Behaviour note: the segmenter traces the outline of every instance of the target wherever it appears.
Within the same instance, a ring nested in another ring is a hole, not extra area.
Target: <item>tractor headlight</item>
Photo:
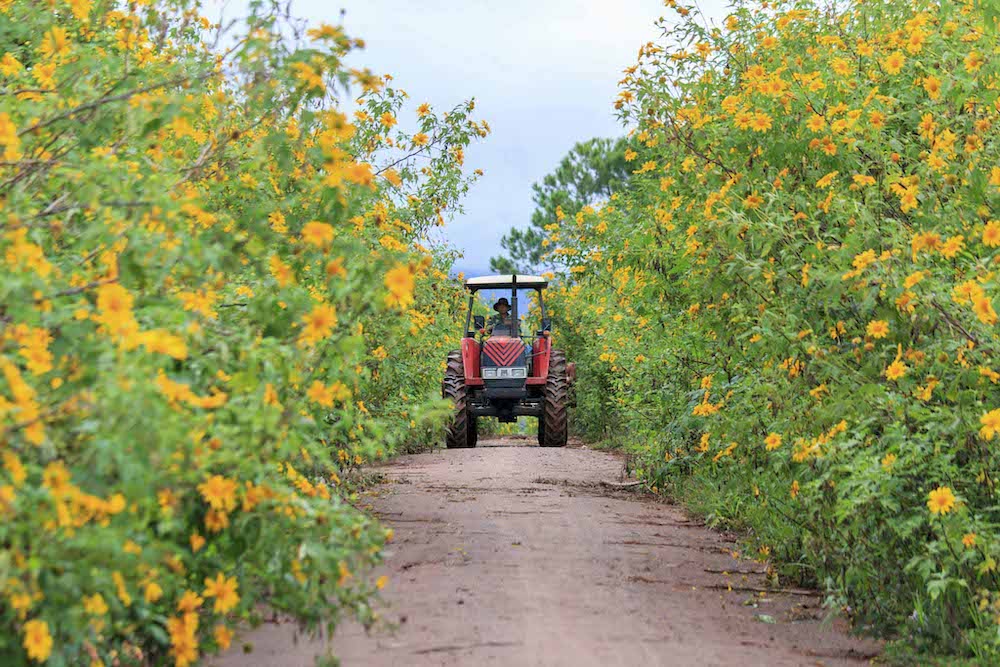
[[[482,377],[485,379],[497,379],[497,368],[482,368]]]
[[[510,369],[510,376],[513,378],[527,378],[527,369],[524,367],[515,367]]]

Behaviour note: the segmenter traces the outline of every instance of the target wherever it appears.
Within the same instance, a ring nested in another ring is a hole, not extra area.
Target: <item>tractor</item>
[[[515,422],[520,415],[538,418],[538,444],[544,447],[564,447],[568,436],[568,410],[571,386],[575,379],[575,365],[567,362],[564,352],[551,348],[551,320],[546,316],[541,294],[548,281],[538,276],[508,274],[469,278],[464,284],[470,293],[460,349],[449,352],[441,395],[452,400],[455,412],[447,431],[446,444],[448,448],[476,447],[478,436],[477,422],[480,417],[494,417],[501,422]],[[519,291],[531,290],[539,312],[539,326],[533,335],[522,335],[518,313]],[[511,298],[500,298],[494,308],[500,314],[488,323],[483,315],[473,315],[480,290],[508,290]]]

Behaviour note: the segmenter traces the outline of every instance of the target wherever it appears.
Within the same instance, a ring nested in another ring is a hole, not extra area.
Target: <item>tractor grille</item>
[[[519,359],[524,351],[524,345],[520,339],[516,338],[491,338],[486,341],[483,347],[484,354],[493,365],[500,367],[510,366]]]

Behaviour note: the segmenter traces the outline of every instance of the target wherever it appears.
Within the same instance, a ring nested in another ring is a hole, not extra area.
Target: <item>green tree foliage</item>
[[[342,60],[360,44],[333,25],[306,29],[271,3],[256,3],[245,27],[225,35],[199,14],[196,2],[0,2],[0,210],[0,655],[2,665],[186,665],[229,644],[235,624],[257,619],[263,603],[311,628],[332,628],[345,612],[368,624],[375,618],[368,601],[380,584],[369,575],[390,533],[352,506],[344,482],[361,463],[437,438],[450,408],[437,398],[440,367],[463,295],[447,277],[452,257],[426,244],[426,231],[440,224],[470,184],[462,166],[465,146],[487,132],[467,102],[440,114],[421,104],[412,135],[397,131],[397,117],[407,96],[384,77],[346,68]],[[350,119],[336,102],[348,90],[359,99]]]
[[[862,626],[995,661],[1000,648],[1000,522],[998,486],[1000,419],[997,295],[1000,231],[1000,63],[995,41],[972,2],[739,3],[722,26],[711,28],[691,8],[672,2],[679,19],[662,23],[667,40],[643,47],[618,99],[625,120],[636,128],[626,159],[632,172],[626,191],[561,222],[546,238],[569,280],[551,293],[550,307],[563,324],[561,343],[580,364],[578,423],[591,433],[620,440],[636,454],[639,475],[652,487],[676,489],[718,520],[750,529],[755,551],[781,575],[825,588],[831,608],[851,615]]]
[[[541,265],[545,248],[543,244],[547,227],[558,224],[557,210],[574,217],[584,206],[592,205],[607,198],[627,180],[629,170],[624,158],[627,142],[625,138],[615,139],[595,138],[578,144],[562,159],[555,172],[545,176],[542,182],[533,185],[533,201],[536,207],[532,214],[530,226],[524,229],[513,229],[502,238],[501,245],[508,253],[490,258],[490,269],[497,273],[510,273],[533,270]]]

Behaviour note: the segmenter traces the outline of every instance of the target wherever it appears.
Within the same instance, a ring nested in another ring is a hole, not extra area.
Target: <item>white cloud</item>
[[[445,227],[446,238],[467,253],[461,268],[485,271],[490,256],[499,252],[499,239],[509,227],[527,225],[532,211],[531,185],[551,170],[575,142],[598,136],[614,136],[623,132],[613,114],[612,105],[623,69],[634,62],[640,45],[660,37],[654,21],[669,10],[658,0],[618,0],[611,2],[560,0],[507,0],[503,2],[444,0],[344,0],[332,3],[322,0],[293,0],[293,13],[314,22],[340,23],[340,7],[345,9],[343,24],[349,35],[365,39],[368,48],[352,58],[351,64],[394,75],[396,84],[410,93],[415,101],[429,101],[437,108],[447,108],[467,98],[476,97],[478,114],[490,122],[494,134],[467,151],[467,166],[484,169],[487,176],[475,186],[464,203],[466,213]],[[246,11],[247,1],[213,1],[208,7],[226,5],[229,17]],[[713,17],[724,17],[723,0],[711,0],[701,5]]]

